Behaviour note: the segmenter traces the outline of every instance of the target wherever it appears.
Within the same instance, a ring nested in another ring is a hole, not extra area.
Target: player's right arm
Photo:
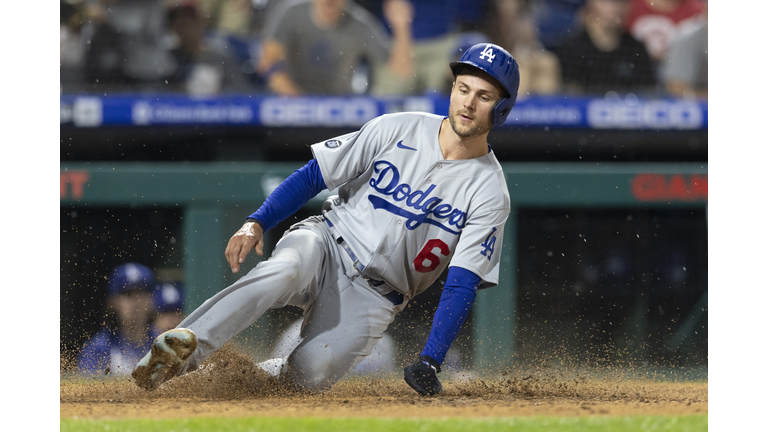
[[[292,174],[275,189],[260,208],[249,217],[241,229],[230,239],[225,255],[233,273],[238,273],[242,263],[252,248],[259,255],[263,255],[263,234],[293,214],[312,198],[325,189],[334,189],[362,173],[373,160],[376,153],[387,143],[391,143],[396,136],[403,114],[393,114],[375,118],[364,125],[358,132],[346,134],[326,141],[315,144],[311,147],[315,158],[306,165]]]
[[[245,259],[250,250],[254,249],[257,255],[263,255],[263,229],[260,224],[255,221],[247,221],[230,239],[225,251],[225,255],[233,273],[237,273],[241,264]]]
[[[323,190],[327,188],[316,160],[313,159],[303,167],[293,173],[276,188],[258,210],[249,216],[244,225],[230,239],[224,253],[233,273],[238,273],[240,267],[250,250],[254,249],[258,255],[263,255],[263,233],[267,231],[293,214],[311,199]]]

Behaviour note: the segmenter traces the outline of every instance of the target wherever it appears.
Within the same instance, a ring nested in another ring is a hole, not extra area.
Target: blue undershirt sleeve
[[[327,188],[316,159],[312,159],[303,167],[295,171],[274,190],[258,210],[249,216],[247,220],[254,220],[260,224],[265,232],[272,228],[293,214],[311,199],[323,190]]]
[[[474,301],[477,289],[480,283],[480,277],[465,268],[451,266],[449,270],[437,310],[434,315],[432,328],[424,349],[421,354],[432,358],[442,364],[449,349],[465,320]]]

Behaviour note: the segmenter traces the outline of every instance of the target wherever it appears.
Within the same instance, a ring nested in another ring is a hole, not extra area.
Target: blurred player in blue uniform
[[[159,333],[150,325],[155,314],[152,290],[155,284],[155,274],[149,267],[136,263],[126,263],[113,268],[108,281],[107,316],[105,325],[86,344],[80,354],[79,365],[82,372],[100,374],[127,375],[146,352],[151,348],[152,342]]]

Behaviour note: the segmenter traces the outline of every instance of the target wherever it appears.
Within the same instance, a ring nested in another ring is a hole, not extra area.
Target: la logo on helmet
[[[482,52],[479,58],[482,60],[483,59],[487,60],[490,63],[492,63],[495,57],[493,53],[493,49],[492,49],[490,44],[488,44]]]

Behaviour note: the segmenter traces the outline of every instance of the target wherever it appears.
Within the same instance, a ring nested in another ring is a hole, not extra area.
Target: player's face
[[[449,121],[455,133],[463,138],[467,138],[484,134],[490,131],[492,124],[492,115],[493,109],[501,94],[497,86],[489,75],[479,71],[475,73],[459,74],[452,88],[449,110]]]

